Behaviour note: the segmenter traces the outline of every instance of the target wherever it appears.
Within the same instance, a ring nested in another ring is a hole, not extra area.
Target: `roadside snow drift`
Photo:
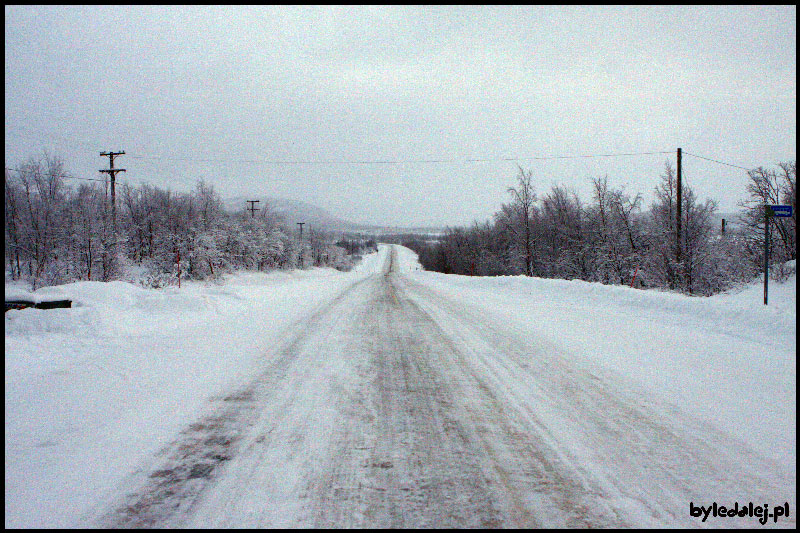
[[[35,290],[35,298],[72,298],[72,309],[8,311],[5,315],[5,452],[6,527],[74,527],[100,498],[117,487],[120,479],[165,444],[208,408],[208,399],[248,379],[260,369],[259,359],[271,346],[282,341],[280,333],[355,282],[382,267],[379,254],[370,254],[353,272],[343,273],[330,269],[266,273],[241,273],[227,277],[222,285],[187,281],[181,288],[147,289],[123,282],[81,282]],[[6,293],[24,294],[24,290],[7,284]]]
[[[576,362],[619,376],[652,395],[702,418],[744,440],[763,454],[780,461],[794,471],[796,459],[796,275],[783,283],[771,282],[769,306],[763,306],[763,286],[756,282],[743,290],[707,298],[578,281],[550,280],[520,276],[476,277],[420,272],[409,276],[443,295],[477,307],[517,327],[532,339],[546,340],[574,357]]]

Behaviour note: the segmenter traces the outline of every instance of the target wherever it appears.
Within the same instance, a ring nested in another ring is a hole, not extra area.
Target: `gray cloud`
[[[227,195],[263,194],[307,200],[355,221],[404,224],[464,223],[489,217],[499,206],[516,172],[515,162],[381,165],[276,165],[239,163],[234,160],[396,160],[493,158],[666,150],[678,148],[745,166],[766,165],[796,157],[796,10],[795,6],[723,7],[322,7],[66,7],[6,6],[6,166],[46,149],[66,158],[68,167],[78,175],[93,176],[103,165],[99,151],[125,149],[126,179],[186,190],[201,176]],[[607,174],[613,182],[650,196],[666,156],[519,162],[534,171],[539,193],[561,182],[588,199],[590,178]],[[712,197],[729,211],[744,194],[744,173],[697,159],[685,160],[687,180],[701,198]]]

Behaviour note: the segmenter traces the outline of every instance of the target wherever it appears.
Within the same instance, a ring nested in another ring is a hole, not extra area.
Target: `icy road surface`
[[[216,411],[190,425],[144,469],[128,477],[119,497],[106,506],[97,525],[117,527],[503,527],[758,526],[755,518],[712,518],[705,523],[689,516],[689,501],[699,505],[745,502],[780,504],[791,496],[791,516],[776,525],[794,528],[794,476],[731,437],[610,378],[601,378],[570,363],[570,359],[548,343],[532,344],[511,327],[476,307],[451,300],[400,272],[397,249],[386,246],[382,271],[358,280],[308,318],[296,324],[284,344],[268,354],[259,378],[215,399]]]

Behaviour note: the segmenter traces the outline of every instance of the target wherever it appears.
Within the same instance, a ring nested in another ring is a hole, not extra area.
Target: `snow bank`
[[[414,251],[402,246],[394,246],[397,254],[397,264],[395,267],[395,272],[411,272],[424,270],[418,260],[418,256]]]
[[[66,527],[80,525],[81,515],[116,488],[122,476],[134,470],[210,407],[209,398],[245,381],[259,369],[259,358],[281,339],[281,332],[359,279],[381,268],[386,250],[366,256],[352,272],[344,273],[329,269],[265,273],[239,273],[227,277],[223,283],[185,282],[182,288],[147,289],[124,282],[82,282],[40,289],[31,295],[37,298],[68,298],[74,300],[72,309],[8,311],[5,316],[6,477],[6,527]],[[26,292],[18,285],[6,284],[6,296]]]
[[[501,323],[509,325],[533,341],[545,340],[582,365],[623,379],[649,394],[719,427],[751,445],[754,449],[795,469],[796,446],[796,275],[783,283],[771,282],[769,306],[763,306],[763,286],[756,282],[742,290],[708,298],[575,281],[528,278],[523,276],[475,277],[419,272],[408,275],[444,296],[475,307]]]

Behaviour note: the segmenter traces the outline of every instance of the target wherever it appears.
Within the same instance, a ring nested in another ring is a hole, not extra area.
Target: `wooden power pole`
[[[110,174],[111,194],[112,216],[112,223],[113,231],[116,232],[116,216],[115,193],[115,181],[116,173],[127,171],[124,169],[114,169],[114,156],[125,155],[125,151],[119,152],[104,152],[100,153],[100,156],[108,156],[110,161],[110,169],[101,169],[100,172]]]
[[[677,148],[677,186],[676,195],[677,199],[676,218],[676,257],[677,263],[680,264],[682,252],[681,237],[682,211],[682,152],[681,148]],[[678,264],[677,268],[681,268]]]
[[[251,212],[251,217],[254,217],[254,212],[261,209],[259,209],[254,207],[254,204],[261,202],[258,200],[248,200],[247,203],[250,203],[250,208],[247,209]]]
[[[304,267],[303,250],[303,226],[306,222],[296,222],[299,227],[300,252],[299,256],[300,260],[300,267],[302,268]]]

